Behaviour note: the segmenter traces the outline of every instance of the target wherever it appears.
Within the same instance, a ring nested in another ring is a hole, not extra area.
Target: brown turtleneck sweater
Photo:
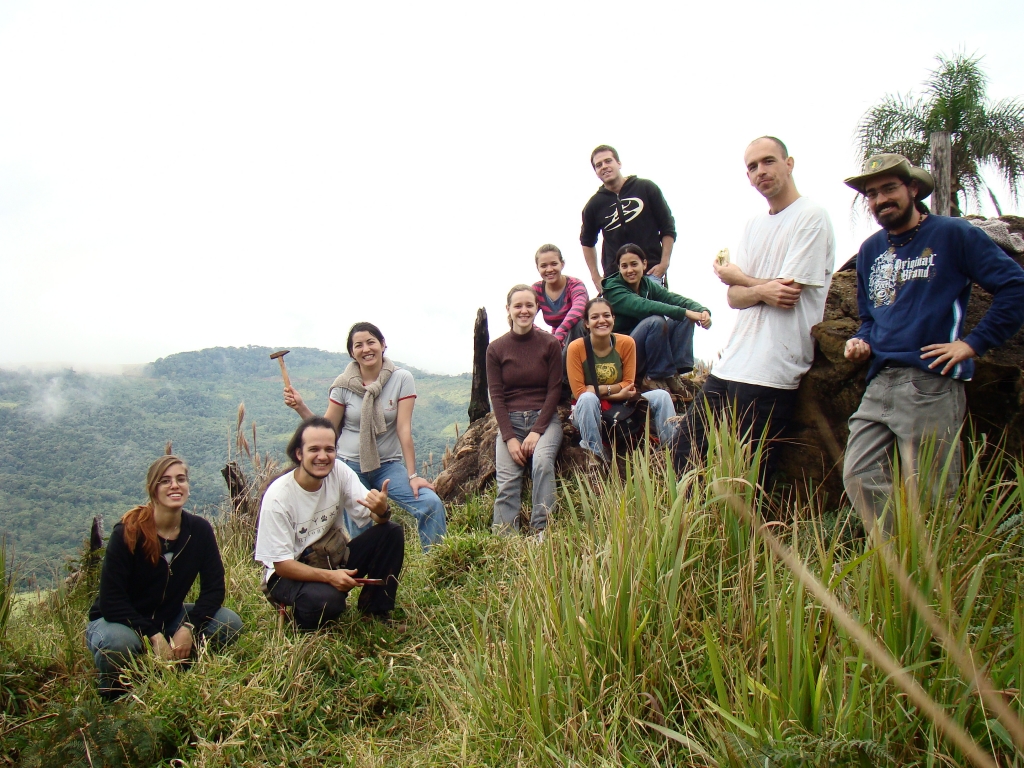
[[[486,355],[486,366],[490,398],[502,439],[506,441],[516,437],[508,413],[515,411],[541,411],[531,431],[543,435],[555,413],[561,395],[562,377],[562,361],[561,346],[555,337],[535,327],[523,336],[510,331],[489,344]]]

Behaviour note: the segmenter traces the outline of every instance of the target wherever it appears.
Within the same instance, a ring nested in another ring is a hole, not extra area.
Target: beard
[[[906,208],[901,210],[897,204],[888,204],[884,210],[873,212],[878,224],[888,231],[898,230],[906,227],[912,219],[915,209],[915,205],[912,201]]]

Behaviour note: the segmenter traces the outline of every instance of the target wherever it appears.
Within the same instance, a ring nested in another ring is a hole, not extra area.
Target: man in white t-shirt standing
[[[809,330],[821,321],[833,271],[836,247],[833,229],[827,211],[799,194],[792,176],[794,162],[782,141],[768,135],[752,141],[743,154],[749,182],[769,202],[769,211],[748,221],[734,262],[714,265],[716,274],[728,287],[729,306],[741,311],[725,349],[677,431],[673,446],[674,464],[678,473],[688,468],[692,454],[703,456],[707,449],[705,414],[708,405],[715,414],[735,404],[743,433],[749,429],[755,443],[765,433],[772,442],[783,436],[794,414],[800,380],[813,361],[814,343]],[[771,479],[777,461],[770,443],[762,451],[761,478]]]
[[[296,466],[272,482],[262,498],[254,558],[265,566],[264,580],[270,597],[276,602],[294,607],[295,625],[309,632],[338,617],[345,610],[348,591],[359,585],[355,578],[381,579],[383,584],[362,586],[358,608],[371,617],[387,620],[394,607],[399,575],[404,561],[404,533],[402,527],[390,520],[386,480],[381,491],[367,490],[348,466],[336,458],[336,431],[331,421],[317,415],[302,421],[285,450]],[[350,540],[334,569],[318,568],[301,562],[310,547],[335,527],[346,537],[344,519],[346,512],[359,527],[374,523],[367,531]]]

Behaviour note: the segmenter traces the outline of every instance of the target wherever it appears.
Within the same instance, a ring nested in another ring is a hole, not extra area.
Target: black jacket
[[[615,255],[619,248],[628,243],[639,245],[647,256],[648,268],[660,263],[662,255],[661,237],[669,236],[676,240],[675,221],[659,187],[650,180],[629,176],[617,196],[602,185],[583,208],[580,242],[585,247],[595,247],[599,232],[604,232],[601,260],[603,273],[606,277],[617,272]],[[620,207],[626,222],[621,224]]]
[[[99,595],[90,611],[89,620],[100,618],[127,625],[146,637],[151,637],[158,632],[166,633],[168,626],[180,613],[186,597],[198,575],[200,579],[200,593],[190,616],[199,632],[222,605],[225,594],[224,571],[213,529],[209,522],[202,518],[183,511],[180,532],[183,542],[171,565],[162,556],[154,566],[145,555],[141,535],[132,554],[124,541],[122,523],[115,525],[107,545],[100,581]]]

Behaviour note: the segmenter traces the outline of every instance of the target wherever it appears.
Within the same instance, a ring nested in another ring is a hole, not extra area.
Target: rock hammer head
[[[271,359],[275,359],[279,362],[283,379],[286,387],[290,387],[290,380],[283,360],[284,356],[290,352],[290,350],[281,350],[269,355]]]

